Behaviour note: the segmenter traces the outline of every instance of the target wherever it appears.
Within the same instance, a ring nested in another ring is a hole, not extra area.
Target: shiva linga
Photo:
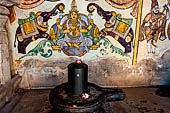
[[[72,63],[68,65],[68,82],[57,86],[53,89],[51,91],[49,97],[50,102],[53,107],[52,113],[107,113],[102,106],[107,102],[120,101],[125,99],[125,94],[122,90],[122,89],[107,88],[101,87],[93,83],[88,82],[88,65],[84,63],[80,60],[77,61]]]

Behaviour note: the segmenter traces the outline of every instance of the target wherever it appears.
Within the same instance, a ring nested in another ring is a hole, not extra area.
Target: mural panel
[[[64,53],[65,54],[69,56],[78,56],[80,57],[84,55],[90,51],[88,50],[95,50],[100,46],[96,44],[100,41],[99,31],[98,27],[95,25],[93,19],[92,19],[85,14],[81,14],[77,9],[77,5],[75,1],[73,1],[71,7],[71,11],[70,9],[69,13],[62,16],[61,14],[59,18],[57,18],[56,23],[53,25],[52,26],[50,30],[50,39],[53,45],[53,50],[63,51]]]
[[[47,33],[49,25],[48,24],[48,20],[52,17],[50,16],[54,16],[59,12],[56,12],[57,9],[61,11],[64,9],[64,4],[57,4],[51,11],[47,12],[42,12],[40,11],[35,14],[34,12],[30,12],[29,18],[23,19],[18,19],[18,23],[19,25],[16,31],[15,39],[14,43],[14,47],[16,47],[16,41],[18,41],[18,46],[17,44],[18,52],[19,53],[26,54],[26,48],[31,42],[40,38],[44,38],[48,39],[49,38],[49,34]]]
[[[144,55],[142,55],[144,59],[145,58],[151,57],[156,60],[159,59],[162,54],[169,49],[169,46],[168,46],[170,43],[168,38],[169,36],[168,32],[169,20],[169,1],[161,2],[163,1],[157,0],[144,1],[143,6],[142,17],[142,21],[140,31],[140,35],[139,39],[140,41],[139,54],[138,60],[142,59],[140,56],[140,51],[143,51]],[[144,49],[145,46],[145,51],[140,49]],[[144,10],[147,8],[149,10]]]
[[[166,18],[166,14],[169,10],[167,6],[168,5],[164,5],[162,13],[160,10],[159,5],[157,0],[152,0],[151,6],[151,10],[150,11],[145,17],[142,24],[140,32],[140,41],[143,41],[145,38],[147,41],[147,49],[148,53],[152,53],[154,54],[156,50],[157,46],[155,43],[159,40],[158,39],[161,41],[165,41],[163,40],[167,39],[167,38],[165,34],[165,29],[167,20]]]
[[[48,60],[59,59],[64,57],[66,58],[70,56],[73,57],[84,59],[111,57],[115,56],[119,58],[120,56],[125,59],[129,61],[131,65],[133,50],[134,32],[135,20],[133,16],[129,15],[124,16],[123,12],[127,11],[111,7],[107,2],[95,1],[95,3],[88,3],[92,1],[87,1],[81,2],[74,0],[67,2],[63,0],[62,3],[56,2],[50,3],[52,2],[43,1],[43,4],[36,7],[28,10],[23,9],[23,7],[14,7],[12,11],[16,13],[16,19],[13,19],[13,22],[10,23],[9,28],[16,29],[16,32],[9,32],[13,44],[14,44],[13,48],[14,60],[18,61],[19,60],[33,59],[38,57],[42,60]],[[109,10],[102,6],[103,3],[109,7]],[[45,9],[40,9],[45,6],[44,4],[50,5],[50,7],[45,7]],[[87,4],[82,6],[85,8],[80,8],[83,4]]]

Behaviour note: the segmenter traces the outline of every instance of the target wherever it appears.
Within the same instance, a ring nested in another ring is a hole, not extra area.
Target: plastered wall
[[[147,86],[168,84],[170,83],[169,58],[170,60],[169,49],[170,42],[169,39],[169,1],[153,0],[130,0],[126,1],[122,0],[92,0],[94,1],[86,0],[71,0],[49,1],[39,0],[27,3],[25,0],[19,2],[19,5],[8,8],[10,12],[9,18],[7,24],[7,28],[10,46],[12,53],[12,72],[22,76],[20,87],[27,88],[34,88],[51,87],[67,81],[67,65],[75,60],[80,59],[89,65],[89,81],[105,86]]]

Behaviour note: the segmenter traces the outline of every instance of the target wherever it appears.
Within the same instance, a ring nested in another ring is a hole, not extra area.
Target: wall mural
[[[77,6],[75,1],[73,0],[71,7],[71,9],[69,12],[69,14],[66,14],[58,18],[57,19],[55,24],[51,27],[50,32],[50,39],[53,45],[53,50],[63,51],[66,55],[71,56],[78,56],[80,57],[84,55],[90,50],[95,50],[100,46],[96,44],[98,43],[100,39],[99,35],[99,31],[98,27],[94,24],[94,20],[87,16],[87,15],[79,13],[78,9],[77,11]]]
[[[20,0],[20,4],[16,6],[18,6],[20,8],[24,9],[28,9],[36,7],[44,2],[46,0]]]
[[[132,47],[133,37],[134,37],[133,35],[133,31],[131,27],[130,27],[133,21],[133,19],[129,19],[123,18],[122,19],[121,14],[116,14],[116,12],[112,11],[105,11],[98,5],[94,3],[90,3],[88,6],[88,12],[92,13],[94,11],[93,6],[97,8],[97,12],[99,16],[100,15],[104,20],[105,18],[105,25],[104,23],[105,28],[100,31],[100,36],[103,38],[108,35],[109,36],[111,36],[116,40],[125,48],[124,53],[128,53],[132,51]]]
[[[39,73],[38,71],[42,69],[45,70],[49,68],[49,73],[53,73],[50,69],[55,70],[59,68],[52,68],[59,64],[55,62],[65,62],[65,60],[78,59],[89,62],[97,62],[93,64],[103,68],[105,70],[97,72],[100,74],[102,73],[108,82],[108,84],[113,84],[112,80],[126,80],[121,83],[126,83],[126,81],[142,79],[139,81],[158,83],[160,81],[152,81],[153,79],[158,80],[159,78],[163,81],[168,75],[166,72],[163,76],[157,73],[158,71],[162,72],[165,68],[163,63],[167,61],[165,57],[160,56],[168,56],[170,48],[170,13],[169,9],[170,5],[170,0],[162,2],[161,0],[126,0],[128,1],[120,0],[82,0],[84,1],[76,0],[53,0],[54,2],[45,0],[40,4],[33,8],[21,8],[16,6],[12,7],[8,7],[11,13],[9,22],[8,23],[10,43],[12,48],[14,64],[14,73],[18,73],[20,70],[29,71],[23,74],[24,76],[31,72],[30,76],[37,75],[33,73]],[[39,70],[34,72],[31,68],[32,63],[35,63],[34,68]],[[44,79],[54,74],[44,75]],[[100,81],[102,77],[100,77],[95,81]],[[137,64],[140,64],[135,67],[131,67]],[[100,63],[104,63],[103,67]],[[109,67],[113,64],[112,68]],[[166,66],[169,66],[168,62]],[[149,66],[147,70],[146,66]],[[22,68],[26,65],[27,67]],[[135,80],[134,84],[136,84]]]
[[[48,20],[52,17],[50,16],[54,16],[59,12],[56,12],[57,8],[60,12],[61,11],[64,9],[64,4],[61,3],[61,4],[56,5],[51,11],[47,12],[41,12],[41,11],[36,13],[36,15],[34,12],[30,12],[30,17],[25,19],[19,19],[18,22],[19,26],[16,31],[16,34],[14,43],[14,47],[16,47],[16,41],[18,41],[18,46],[17,44],[18,52],[19,53],[26,54],[26,47],[27,47],[29,43],[40,38],[44,38],[48,39],[49,38],[49,34],[45,32],[49,31],[48,30]]]
[[[61,58],[62,57],[72,56],[82,58],[87,58],[87,60],[89,56],[94,56],[93,58],[109,56],[115,56],[118,58],[128,59],[129,63],[132,63],[134,54],[138,54],[139,61],[143,57],[144,59],[148,55],[153,55],[153,58],[158,58],[159,54],[163,54],[167,50],[170,37],[170,24],[169,20],[170,16],[169,6],[170,2],[168,1],[163,3],[157,0],[143,1],[144,3],[143,8],[148,8],[148,10],[143,9],[142,14],[139,41],[141,46],[135,45],[138,47],[143,47],[146,45],[145,51],[141,49],[134,51],[136,37],[135,33],[136,29],[137,15],[138,9],[141,4],[139,4],[139,0],[131,0],[127,1],[119,0],[112,1],[107,0],[102,2],[98,0],[93,1],[89,0],[84,1],[85,5],[83,7],[88,10],[83,10],[80,8],[81,4],[79,1],[77,4],[76,0],[72,0],[70,3],[62,2],[64,3],[58,3],[56,2],[52,2],[57,4],[52,7],[42,11],[40,9],[35,11],[30,11],[28,16],[22,18],[22,16],[17,17],[18,21],[14,40],[13,41],[14,47],[13,51],[17,54],[15,60],[23,60],[26,58],[32,58],[39,55],[43,58],[49,59],[57,57]],[[8,7],[16,17],[17,14],[12,7]],[[139,53],[144,51],[145,56]],[[105,4],[108,8],[104,7],[101,3]],[[34,43],[32,47],[27,47]],[[47,1],[41,1],[45,4]],[[15,19],[11,19],[16,23]],[[70,6],[72,7],[68,7],[68,3]],[[161,46],[162,43],[165,46]],[[22,10],[26,9],[21,8]],[[15,16],[11,16],[11,18]]]
[[[116,8],[124,9],[132,7],[136,2],[138,0],[106,0],[106,2],[107,2],[111,5]]]
[[[106,2],[110,4],[112,6],[119,9],[125,9],[133,7],[133,8],[130,14],[134,17],[137,18],[138,9],[139,3],[139,1],[137,0],[106,0]]]
[[[78,10],[76,1],[74,0],[71,3],[71,8],[68,13],[64,11],[65,7],[64,3],[59,3],[55,6],[49,11],[39,11],[35,12],[33,11],[29,12],[29,17],[25,18],[18,17],[18,26],[16,30],[15,38],[14,42],[14,49],[19,56],[15,60],[23,60],[28,57],[33,57],[39,55],[44,58],[50,58],[56,54],[64,54],[67,56],[75,56],[80,57],[84,56],[91,51],[95,53],[96,50],[100,53],[95,56],[98,57],[105,56],[111,54],[115,54],[132,59],[131,54],[133,50],[133,43],[134,35],[133,30],[131,27],[133,20],[132,18],[122,18],[121,14],[114,11],[106,11],[99,5],[95,3],[91,3],[87,4],[87,10],[88,14],[82,13]],[[103,28],[99,28],[96,22],[93,18],[93,14],[95,13],[95,7],[97,10],[98,18],[106,22],[102,23]],[[37,40],[38,40],[38,43],[31,49],[27,51],[27,47]],[[55,17],[56,18],[56,22],[49,25],[49,21]],[[119,47],[111,41],[111,40],[115,40],[119,43]]]
[[[140,32],[140,39],[138,40],[142,41],[146,39],[147,41],[147,49],[148,53],[152,53],[154,54],[156,50],[156,48],[157,48],[159,47],[155,44],[158,42],[158,38],[161,41],[165,41],[163,40],[167,39],[165,32],[166,25],[167,19],[167,17],[166,16],[169,11],[168,6],[167,8],[167,4],[164,5],[162,13],[160,10],[159,5],[157,0],[152,0],[151,9],[151,10],[145,17],[142,24]]]

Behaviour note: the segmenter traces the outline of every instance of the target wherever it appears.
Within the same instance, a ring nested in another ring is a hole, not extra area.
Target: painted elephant
[[[95,9],[93,8],[96,7],[97,9],[97,11],[98,15],[102,17],[106,21],[104,25],[106,27],[100,31],[100,36],[103,37],[107,36],[111,36],[116,40],[125,48],[124,52],[127,53],[131,52],[132,50],[132,44],[134,36],[133,29],[129,26],[131,26],[133,20],[131,19],[129,19],[121,18],[121,15],[120,14],[116,14],[116,12],[112,11],[105,11],[98,5],[94,3],[90,3],[89,5],[88,3],[87,10],[89,13],[93,13]]]
[[[19,26],[16,31],[15,39],[14,43],[14,47],[16,47],[16,41],[18,41],[18,53],[26,54],[26,48],[31,42],[40,38],[49,38],[49,34],[47,33],[49,25],[48,24],[48,20],[52,18],[50,17],[53,16],[57,15],[58,12],[56,11],[57,9],[62,12],[64,9],[64,4],[62,3],[58,4],[50,11],[48,12],[41,12],[41,11],[36,13],[36,14],[33,12],[30,13],[30,17],[25,19],[19,19],[18,22]]]

